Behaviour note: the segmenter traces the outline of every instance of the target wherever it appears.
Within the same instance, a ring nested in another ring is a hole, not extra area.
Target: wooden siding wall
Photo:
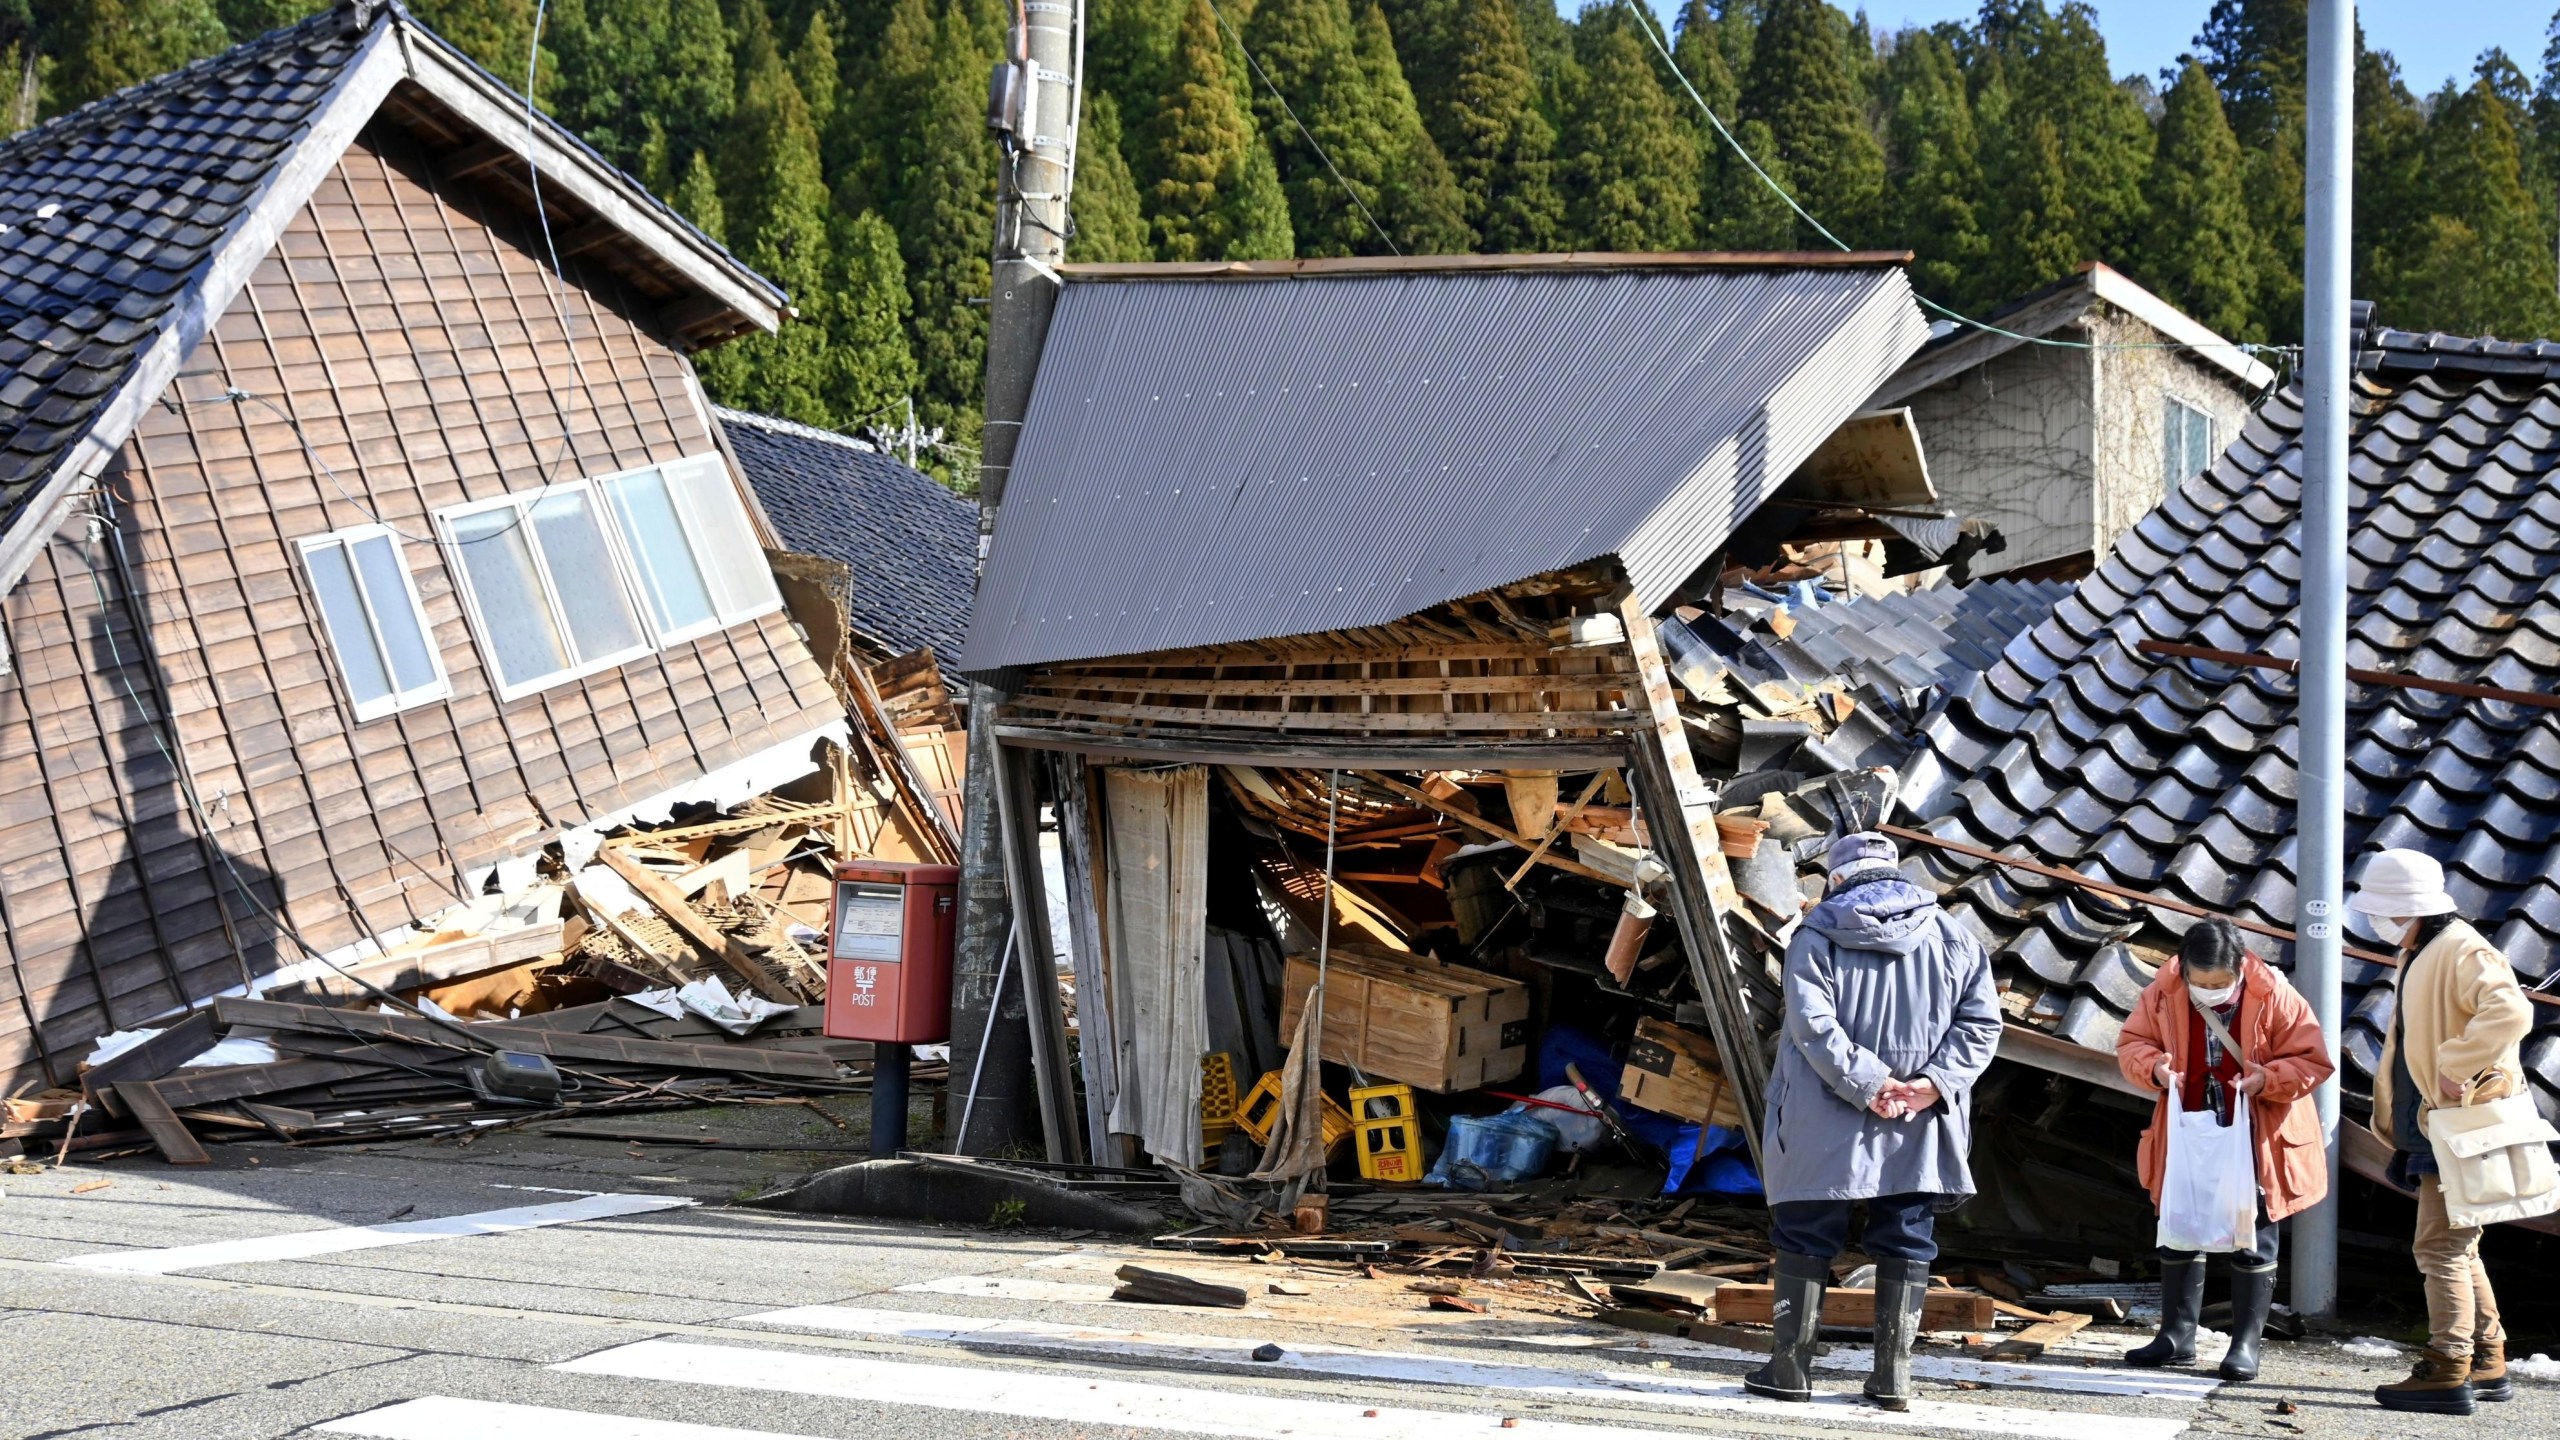
[[[454,696],[361,724],[354,723],[292,540],[379,519],[411,537],[432,536],[431,509],[713,449],[682,358],[633,322],[649,311],[576,263],[555,298],[526,225],[447,179],[401,133],[377,126],[344,160],[201,349],[107,477],[140,591],[129,608],[107,549],[74,519],[4,605],[19,664],[0,689],[0,1085],[69,1076],[93,1036],[138,1024],[180,1002],[299,958],[299,949],[225,887],[243,957],[225,934],[206,853],[153,736],[164,693],[217,843],[251,888],[312,945],[326,951],[430,913],[455,899],[460,871],[526,851],[550,831],[652,796],[837,718],[838,701],[782,612],[511,703],[497,699],[439,550],[415,539],[403,545]],[[221,399],[236,386],[298,418],[309,448],[268,404]],[[143,613],[161,673],[145,667],[133,609]]]

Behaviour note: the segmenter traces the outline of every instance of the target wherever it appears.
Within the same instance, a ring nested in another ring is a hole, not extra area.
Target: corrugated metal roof
[[[971,625],[965,667],[973,671],[1365,626],[1606,554],[1621,555],[1642,599],[1658,603],[1928,336],[1900,268],[1890,264],[1638,264],[1622,268],[1582,263],[1543,268],[1309,271],[1071,277],[1059,299]]]

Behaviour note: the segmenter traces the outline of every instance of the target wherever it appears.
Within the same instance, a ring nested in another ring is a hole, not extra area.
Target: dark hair
[[[2239,929],[2225,918],[2207,918],[2191,928],[2182,939],[2180,951],[2183,972],[2237,973],[2248,951]]]

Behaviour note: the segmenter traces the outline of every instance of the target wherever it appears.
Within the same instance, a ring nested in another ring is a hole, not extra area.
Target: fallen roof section
[[[1931,723],[1905,797],[1939,837],[2076,869],[2134,890],[2289,929],[2295,908],[2295,680],[2280,672],[2158,657],[2136,648],[2146,639],[2289,657],[2298,650],[2300,396],[2290,389],[2266,403],[2225,454],[2121,539],[2108,560]],[[2349,666],[2545,694],[2560,690],[2560,347],[2381,332],[2363,335],[2352,439]],[[2346,840],[2351,860],[2396,845],[2440,856],[2461,912],[2505,951],[2528,986],[2560,972],[2560,710],[2393,687],[2351,687]],[[1984,935],[2031,1021],[2084,1048],[2110,1052],[2131,999],[2193,919],[1945,853],[1924,851],[1917,866]],[[2383,965],[2348,961],[2344,1083],[2352,1101],[2368,1098],[2394,996]],[[2526,1061],[2545,1112],[2560,1115],[2560,1007],[2538,1005]],[[2285,964],[2289,946],[2252,941]]]
[[[1928,333],[1894,255],[1855,256],[1509,257],[1068,269],[972,619],[965,667],[972,671],[1359,628],[1614,553],[1647,607],[1664,601],[1759,503],[1923,343]]]

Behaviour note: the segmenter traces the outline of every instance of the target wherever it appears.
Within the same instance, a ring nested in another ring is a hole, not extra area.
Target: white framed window
[[[579,481],[451,508],[436,515],[472,624],[494,673],[500,698],[511,699],[612,667],[655,650],[637,609],[598,497],[590,483]]]
[[[706,455],[610,477],[598,482],[636,576],[648,619],[661,643],[672,643],[738,623],[781,607],[781,597],[722,459]]]
[[[2215,455],[2213,416],[2203,408],[2171,395],[2164,400],[2164,486],[2173,489],[2209,466]]]
[[[450,695],[450,689],[396,532],[378,523],[301,539],[297,544],[318,605],[329,644],[360,723]]]

